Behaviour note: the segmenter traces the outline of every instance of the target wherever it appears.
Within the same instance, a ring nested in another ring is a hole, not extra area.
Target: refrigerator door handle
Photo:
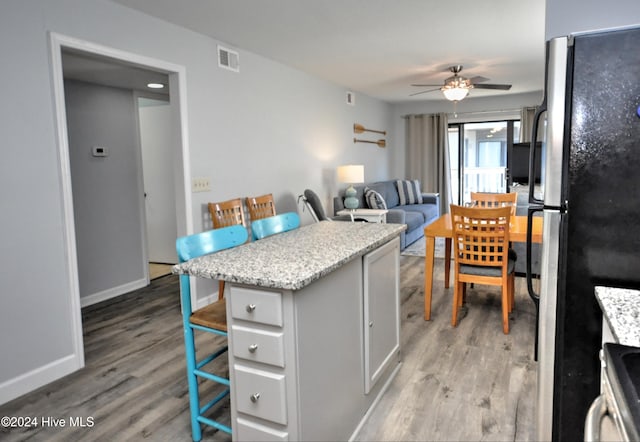
[[[537,149],[536,148],[539,123],[542,116],[547,110],[547,106],[546,93],[543,101],[536,111],[533,119],[529,158],[529,182],[530,184],[528,193],[529,204],[543,204],[543,200],[536,198],[534,193],[535,187],[535,177],[536,153]]]
[[[533,287],[532,260],[532,231],[533,217],[534,213],[543,211],[543,206],[529,206],[527,216],[526,250],[526,277],[528,293],[536,306],[537,309],[538,307],[540,296]]]
[[[538,339],[539,317],[539,313],[540,295],[534,289],[533,285],[532,262],[532,231],[533,217],[534,213],[543,211],[543,206],[529,206],[527,216],[526,252],[526,280],[528,293],[534,304],[536,309],[536,322],[534,353],[534,360],[538,361]]]

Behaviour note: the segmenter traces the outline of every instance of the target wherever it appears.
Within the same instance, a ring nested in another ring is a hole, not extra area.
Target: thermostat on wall
[[[105,147],[97,146],[93,146],[92,149],[92,155],[95,157],[107,157],[108,155],[108,149]]]

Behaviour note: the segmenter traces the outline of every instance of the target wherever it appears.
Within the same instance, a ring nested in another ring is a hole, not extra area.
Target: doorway
[[[471,192],[481,192],[504,193],[510,191],[509,161],[510,147],[519,137],[520,122],[516,120],[494,121],[450,124],[448,130],[448,140],[449,144],[452,184],[452,200],[462,205],[469,203]]]
[[[63,49],[62,55],[66,113],[80,287],[82,307],[88,306],[146,286],[151,278],[152,270],[164,269],[166,275],[171,266],[151,264],[175,264],[176,212],[173,180],[171,107],[167,75],[90,54]]]
[[[175,194],[175,214],[177,234],[182,235],[192,233],[193,219],[191,212],[191,199],[190,188],[185,184],[190,182],[188,141],[186,116],[184,112],[186,103],[185,90],[186,77],[184,67],[80,40],[51,32],[52,68],[59,156],[59,168],[62,185],[62,198],[64,222],[64,239],[67,263],[67,275],[71,289],[69,296],[69,305],[73,319],[75,356],[80,366],[84,366],[84,357],[81,312],[82,302],[80,284],[76,225],[74,204],[65,94],[63,66],[63,52],[67,51],[81,53],[99,60],[111,62],[139,69],[160,73],[168,78],[169,99],[173,107],[171,122],[172,151],[173,177],[173,187]],[[85,146],[86,154],[91,156],[97,161],[109,155],[108,146]],[[144,228],[141,228],[142,245],[146,242]],[[143,194],[142,180],[140,175],[139,191]],[[144,219],[144,208],[142,203],[139,208]],[[116,289],[120,290],[128,290],[125,284]],[[146,261],[146,247],[143,253]]]

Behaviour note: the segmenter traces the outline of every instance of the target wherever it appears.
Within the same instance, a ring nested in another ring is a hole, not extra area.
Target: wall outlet
[[[205,178],[199,177],[201,178],[193,178],[192,181],[192,191],[193,193],[200,192],[207,192],[211,190],[209,178]]]
[[[92,155],[95,157],[107,157],[108,155],[108,150],[106,147],[98,146],[93,146],[92,149]]]

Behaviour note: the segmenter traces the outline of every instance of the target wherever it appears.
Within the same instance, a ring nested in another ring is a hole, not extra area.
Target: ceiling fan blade
[[[440,90],[440,88],[435,88],[437,89],[432,89],[419,92],[411,94],[408,96],[413,96],[422,94],[426,93]]]
[[[475,76],[469,79],[469,81],[473,84],[484,82],[489,80],[488,78],[481,76]]]
[[[513,86],[509,84],[473,84],[473,88],[476,89],[483,89],[502,90],[508,90]]]
[[[441,84],[411,84],[411,86],[420,87],[440,87],[443,85]]]

